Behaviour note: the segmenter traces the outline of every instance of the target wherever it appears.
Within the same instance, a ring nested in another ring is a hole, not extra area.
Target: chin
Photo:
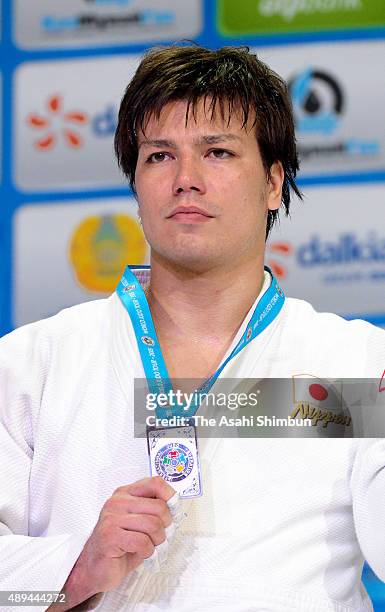
[[[169,262],[174,266],[176,266],[196,272],[203,272],[217,266],[221,260],[218,253],[214,253],[209,249],[200,247],[188,248],[187,249],[185,244],[184,247],[164,250],[159,250],[155,249],[162,259]]]
[[[173,262],[174,265],[178,265],[184,268],[190,269],[193,271],[203,271],[211,268],[215,263],[211,258],[204,254],[200,253],[173,253],[168,259]]]

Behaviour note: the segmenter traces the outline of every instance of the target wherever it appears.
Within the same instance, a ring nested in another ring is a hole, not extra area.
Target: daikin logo
[[[374,231],[368,233],[367,237],[362,239],[353,233],[346,233],[342,234],[334,241],[329,241],[323,240],[317,235],[312,236],[309,242],[298,247],[297,252],[297,260],[300,265],[307,268],[327,265],[332,265],[362,263],[377,263],[385,262],[385,237],[381,237]]]
[[[118,116],[118,111],[115,105],[109,104],[100,112],[95,114],[92,119],[91,124],[92,130],[95,136],[102,138],[112,136],[115,132],[117,126]]]

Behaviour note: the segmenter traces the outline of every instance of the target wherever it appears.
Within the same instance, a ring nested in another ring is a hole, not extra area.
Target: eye
[[[147,157],[146,162],[147,163],[159,163],[164,161],[165,159],[170,157],[168,153],[164,152],[155,152],[153,153]]]
[[[214,148],[216,149],[212,149],[208,152],[208,156],[214,157],[216,159],[223,159],[234,156],[233,155],[233,153],[227,150],[219,148]]]

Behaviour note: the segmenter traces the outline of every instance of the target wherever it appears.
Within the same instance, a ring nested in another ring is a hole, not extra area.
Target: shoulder
[[[305,352],[318,353],[323,359],[329,359],[331,363],[336,362],[349,364],[353,376],[376,377],[380,375],[379,368],[383,371],[385,367],[385,331],[363,320],[347,320],[335,314],[326,312],[317,312],[309,302],[288,297],[285,304],[285,333],[287,342],[298,343]]]
[[[46,360],[54,350],[71,343],[72,347],[83,345],[90,345],[101,336],[107,332],[110,320],[109,311],[111,307],[111,298],[90,301],[63,310],[51,317],[18,328],[0,339],[0,366],[8,362],[12,363],[13,369],[17,369],[27,364],[31,365],[37,361]]]
[[[379,338],[385,339],[385,330],[374,326],[366,321],[359,319],[348,320],[336,314],[328,312],[318,312],[309,302],[294,298],[286,298],[287,313],[291,323],[300,328],[304,328],[331,332],[335,331],[339,334],[349,336],[353,335],[356,340],[361,339],[366,339],[373,335]]]
[[[34,433],[37,429],[44,397],[54,412],[58,407],[57,402],[65,396],[65,402],[71,403],[71,389],[81,389],[85,379],[84,372],[98,376],[97,364],[102,363],[104,367],[109,349],[109,342],[113,299],[112,297],[78,305],[64,310],[52,317],[23,326],[0,339],[0,421],[7,429],[22,448],[33,448]]]

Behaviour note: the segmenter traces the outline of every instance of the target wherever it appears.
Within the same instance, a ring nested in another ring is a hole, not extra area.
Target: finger
[[[136,496],[163,499],[161,500],[168,501],[175,494],[175,490],[164,480],[159,476],[155,476],[140,480],[124,487],[120,487],[118,490],[122,490]]]
[[[152,515],[136,514],[126,514],[116,517],[117,526],[129,531],[133,531],[143,533],[149,536],[153,544],[156,546],[164,542],[166,538],[165,528],[160,518]]]
[[[103,508],[102,514],[112,513],[113,514],[126,514],[130,513],[144,515],[152,515],[160,519],[164,527],[168,527],[172,522],[173,518],[170,510],[166,502],[162,500],[142,497],[136,497],[129,494],[121,494],[116,494],[107,501]]]
[[[143,559],[150,557],[154,553],[155,547],[150,537],[144,533],[133,531],[128,531],[124,529],[119,529],[116,538],[117,547],[127,553],[134,553],[138,555]]]

